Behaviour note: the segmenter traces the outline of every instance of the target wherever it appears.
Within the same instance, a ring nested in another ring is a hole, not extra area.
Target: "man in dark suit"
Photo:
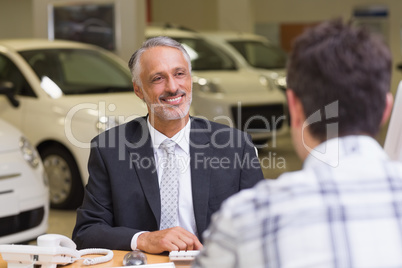
[[[192,94],[191,63],[189,55],[179,43],[167,37],[156,37],[145,42],[141,48],[134,53],[128,64],[132,73],[135,94],[147,104],[149,114],[104,132],[93,140],[88,166],[89,178],[83,203],[77,212],[77,222],[73,232],[73,238],[79,248],[99,247],[124,250],[140,249],[150,253],[159,253],[165,251],[201,249],[202,245],[200,240],[202,233],[209,225],[211,216],[217,210],[225,199],[243,189],[253,187],[263,176],[255,149],[248,134],[232,128],[202,119],[189,116]],[[165,176],[174,171],[175,187],[166,195]],[[173,142],[173,157],[174,165],[166,164],[171,154],[163,150],[165,141]],[[173,225],[161,224],[173,220]],[[174,204],[173,209],[165,206]],[[165,169],[168,166],[174,170]]]

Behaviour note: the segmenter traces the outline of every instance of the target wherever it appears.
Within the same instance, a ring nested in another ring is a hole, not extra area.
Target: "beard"
[[[144,95],[144,100],[152,114],[164,120],[175,120],[184,118],[189,112],[192,100],[192,91],[188,94],[182,90],[178,90],[174,93],[169,93],[163,94],[160,98],[179,96],[183,93],[186,98],[185,102],[179,105],[162,104],[158,103],[152,103],[149,99],[147,95]]]

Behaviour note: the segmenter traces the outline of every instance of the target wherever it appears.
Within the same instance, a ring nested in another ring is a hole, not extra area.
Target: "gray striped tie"
[[[167,139],[159,146],[164,150],[166,158],[163,159],[166,160],[162,162],[163,166],[163,174],[161,180],[160,186],[161,206],[161,215],[160,230],[161,230],[177,226],[178,210],[178,183],[179,171],[176,164],[176,160],[174,151],[176,143],[169,139]]]

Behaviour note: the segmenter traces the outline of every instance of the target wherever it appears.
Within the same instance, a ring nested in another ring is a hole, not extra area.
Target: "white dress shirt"
[[[197,235],[193,205],[191,182],[190,153],[190,134],[191,124],[189,120],[186,126],[170,139],[178,144],[175,147],[175,153],[177,162],[179,169],[179,196],[178,200],[179,204],[178,209],[178,226],[179,226],[196,235]],[[163,171],[163,165],[164,157],[163,149],[160,148],[160,145],[167,137],[154,128],[150,123],[148,118],[147,122],[154,151],[155,163],[159,181],[160,184]],[[137,247],[137,240],[139,235],[144,232],[139,232],[134,235],[131,242],[131,247],[134,251]]]

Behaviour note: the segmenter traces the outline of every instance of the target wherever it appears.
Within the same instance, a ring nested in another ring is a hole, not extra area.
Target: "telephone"
[[[8,262],[8,268],[31,268],[39,266],[42,268],[56,268],[57,264],[68,264],[80,259],[84,259],[84,265],[91,265],[110,261],[113,257],[113,251],[106,249],[98,249],[94,248],[81,250],[77,251],[75,243],[67,237],[59,234],[47,234],[37,237],[37,246],[33,245],[0,245],[0,252],[4,260]],[[82,258],[83,255],[87,255],[90,254],[104,254],[105,256],[93,258]]]

